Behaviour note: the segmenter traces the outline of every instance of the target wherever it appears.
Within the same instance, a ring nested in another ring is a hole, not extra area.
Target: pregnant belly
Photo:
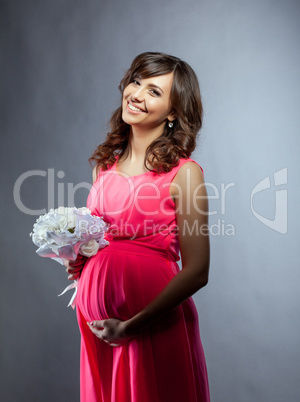
[[[87,321],[99,319],[118,318],[122,320],[126,320],[135,315],[154,299],[179,270],[177,263],[166,259],[158,255],[157,259],[154,252],[149,253],[132,252],[135,250],[121,250],[116,247],[109,246],[100,251],[86,263],[78,283],[77,305],[80,310]]]

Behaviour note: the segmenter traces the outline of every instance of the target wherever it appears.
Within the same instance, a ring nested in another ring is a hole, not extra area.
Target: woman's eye
[[[139,81],[135,79],[131,82],[133,82],[135,84],[139,85]]]
[[[149,91],[152,92],[154,95],[159,96],[160,96],[160,93],[157,91],[153,89]]]

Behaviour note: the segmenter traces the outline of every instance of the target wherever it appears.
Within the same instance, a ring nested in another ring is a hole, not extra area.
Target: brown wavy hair
[[[170,97],[173,112],[175,112],[176,119],[173,122],[173,127],[169,128],[167,120],[162,134],[157,138],[147,147],[144,162],[144,166],[148,171],[147,163],[153,167],[152,171],[161,172],[169,172],[173,167],[178,165],[180,158],[189,158],[196,146],[196,141],[198,133],[202,125],[203,110],[202,105],[199,85],[197,77],[193,69],[185,62],[176,57],[162,53],[156,52],[145,52],[135,57],[130,67],[125,74],[118,87],[121,93],[121,105],[122,105],[123,91],[137,77],[141,79],[167,74],[173,72],[173,79]],[[99,145],[89,159],[90,164],[95,161],[98,167],[105,171],[115,163],[117,154],[121,158],[129,144],[130,126],[122,120],[122,106],[120,106],[112,115],[110,122],[111,131],[107,135],[105,142]]]

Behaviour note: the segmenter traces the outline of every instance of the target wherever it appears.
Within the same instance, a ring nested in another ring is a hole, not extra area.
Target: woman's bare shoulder
[[[100,171],[100,167],[99,165],[95,165],[95,167],[93,169],[92,173],[93,183],[95,182],[97,178]]]
[[[197,162],[193,161],[187,161],[181,166],[172,181],[170,187],[170,193],[173,198],[181,194],[184,189],[191,189],[191,185],[194,187],[204,183],[204,179],[203,172],[201,166]]]
[[[173,180],[173,182],[178,184],[182,184],[186,183],[188,179],[193,179],[193,181],[203,182],[204,178],[203,173],[203,171],[201,167],[197,162],[193,161],[187,161],[180,167],[178,171]]]

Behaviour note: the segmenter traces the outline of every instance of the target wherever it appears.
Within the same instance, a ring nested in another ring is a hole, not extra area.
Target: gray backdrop
[[[206,354],[212,402],[295,402],[300,400],[299,245],[298,233],[299,167],[299,22],[300,2],[296,0],[227,0],[146,1],[48,0],[1,0],[1,159],[1,349],[0,398],[4,401],[79,401],[79,332],[74,311],[66,306],[70,296],[56,297],[68,283],[63,267],[55,262],[38,257],[29,235],[37,215],[31,215],[20,207],[36,210],[64,204],[72,207],[72,196],[67,194],[67,183],[80,184],[74,200],[76,207],[85,205],[92,171],[87,160],[96,146],[104,140],[110,115],[119,102],[118,83],[134,56],[144,51],[161,51],[175,55],[190,63],[198,75],[202,91],[205,115],[201,139],[192,157],[203,166],[211,200],[211,269],[209,285],[194,296],[198,308],[202,338]],[[20,200],[15,200],[20,186]],[[47,199],[48,187],[53,197]]]

